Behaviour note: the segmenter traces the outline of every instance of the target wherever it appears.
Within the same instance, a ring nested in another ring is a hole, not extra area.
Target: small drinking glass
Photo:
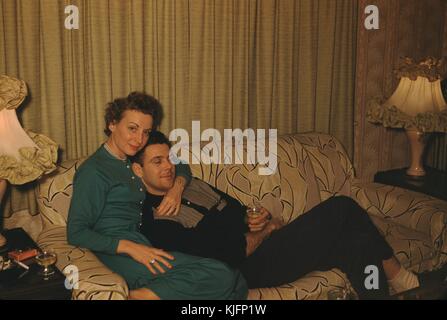
[[[261,211],[262,207],[260,203],[256,201],[254,201],[252,205],[248,206],[246,212],[246,222],[248,222],[249,218],[255,218],[261,215]]]
[[[253,218],[257,217],[261,215],[261,207],[257,206],[247,207],[247,216],[251,218]]]
[[[45,280],[55,273],[53,266],[56,262],[57,260],[57,256],[55,252],[51,250],[44,250],[35,257],[37,264],[44,268],[38,272],[38,274],[43,276]]]

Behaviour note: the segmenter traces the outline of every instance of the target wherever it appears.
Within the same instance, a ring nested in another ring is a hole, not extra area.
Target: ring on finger
[[[152,259],[152,261],[151,259],[149,263],[151,264],[154,264],[156,260],[155,259]]]

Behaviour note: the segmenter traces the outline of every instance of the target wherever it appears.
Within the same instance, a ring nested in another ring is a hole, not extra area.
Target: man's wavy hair
[[[132,92],[126,97],[118,98],[107,104],[105,112],[105,127],[104,131],[107,136],[110,136],[111,132],[108,126],[113,123],[118,123],[123,117],[124,112],[128,110],[135,110],[152,116],[153,120],[152,130],[156,130],[160,125],[163,115],[163,107],[157,99],[150,95],[140,92]]]
[[[147,142],[146,145],[133,156],[129,157],[130,161],[133,163],[137,163],[143,166],[144,160],[144,153],[147,147],[151,145],[160,144],[166,144],[170,149],[172,145],[170,140],[162,132],[155,130],[153,130],[150,134]]]

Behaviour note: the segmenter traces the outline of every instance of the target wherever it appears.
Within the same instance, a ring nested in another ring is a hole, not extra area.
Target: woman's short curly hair
[[[119,122],[122,118],[125,111],[130,110],[135,110],[152,116],[153,122],[152,130],[156,130],[160,125],[163,115],[163,110],[162,106],[158,100],[152,96],[141,92],[132,92],[126,97],[118,98],[107,104],[105,112],[105,126],[104,132],[108,137],[111,133],[109,126],[110,124]]]

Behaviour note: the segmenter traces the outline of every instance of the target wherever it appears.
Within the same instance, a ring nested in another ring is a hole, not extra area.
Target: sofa
[[[236,198],[244,204],[250,204],[254,199],[260,202],[275,215],[281,217],[285,223],[289,223],[319,203],[333,196],[343,195],[352,197],[365,209],[393,249],[398,258],[404,266],[416,272],[437,269],[447,261],[447,202],[418,193],[395,187],[374,183],[362,183],[356,180],[352,164],[341,144],[333,136],[317,133],[307,133],[282,136],[278,138],[277,151],[277,171],[270,175],[258,175],[258,164],[191,164],[193,175],[200,178]],[[66,222],[71,197],[73,176],[84,159],[62,162],[56,171],[42,180],[37,187],[39,210],[43,228],[36,240],[40,247],[54,249],[58,255],[57,267],[68,274],[72,270],[69,266],[75,266],[80,273],[75,277],[71,277],[72,287],[72,299],[127,299],[129,291],[124,279],[112,272],[99,261],[93,253],[86,249],[68,245],[66,238]],[[330,289],[342,289],[355,294],[344,273],[336,268],[325,272],[316,270],[293,282],[272,288],[257,288],[249,291],[249,299],[280,299],[285,300],[308,299],[327,299]]]

